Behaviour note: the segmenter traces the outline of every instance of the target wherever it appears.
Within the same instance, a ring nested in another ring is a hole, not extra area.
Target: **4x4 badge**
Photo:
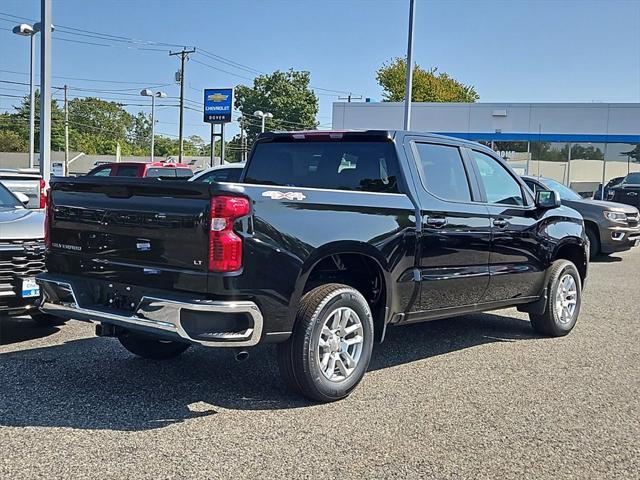
[[[274,200],[297,200],[302,201],[307,197],[301,192],[290,192],[270,191],[266,191],[262,193],[262,197],[268,197]]]

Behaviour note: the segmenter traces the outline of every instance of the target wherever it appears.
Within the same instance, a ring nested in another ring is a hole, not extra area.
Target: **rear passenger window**
[[[164,167],[158,168],[151,168],[147,170],[146,177],[176,177],[176,169]]]
[[[245,183],[285,186],[392,193],[398,193],[398,164],[395,149],[391,142],[359,141],[315,141],[303,143],[290,142],[258,143],[247,168]]]
[[[193,172],[191,169],[185,168],[177,168],[176,171],[176,176],[179,177],[189,177],[193,176]]]
[[[423,184],[426,190],[442,199],[465,202],[471,201],[471,197],[467,174],[462,159],[460,152],[457,147],[425,143],[415,143],[419,159],[418,165]]]
[[[121,177],[137,177],[138,175],[139,167],[137,166],[119,166],[116,172],[116,176]]]

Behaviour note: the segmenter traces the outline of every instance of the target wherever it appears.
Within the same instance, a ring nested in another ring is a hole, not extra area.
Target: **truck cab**
[[[88,172],[86,176],[107,177],[126,177],[149,178],[164,178],[187,179],[193,176],[193,172],[188,165],[179,163],[163,162],[152,162],[148,163],[132,162],[124,162],[120,163],[108,163],[100,165]]]

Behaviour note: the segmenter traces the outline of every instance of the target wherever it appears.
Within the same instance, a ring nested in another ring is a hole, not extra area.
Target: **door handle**
[[[501,228],[505,228],[508,224],[507,220],[506,220],[502,218],[497,218],[492,221],[494,227]]]
[[[428,225],[435,228],[441,228],[447,224],[447,219],[444,217],[427,217],[426,221],[427,225]]]

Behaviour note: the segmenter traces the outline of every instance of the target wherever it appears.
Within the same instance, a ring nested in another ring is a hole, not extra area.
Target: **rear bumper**
[[[601,247],[602,253],[610,253],[628,250],[636,245],[636,242],[640,240],[640,226],[635,227],[618,227],[602,228],[600,231]]]
[[[42,291],[39,307],[42,312],[66,319],[71,319],[112,324],[128,329],[203,345],[211,347],[248,347],[257,344],[261,339],[263,328],[263,317],[257,305],[251,301],[220,301],[196,299],[191,301],[159,296],[143,296],[131,311],[114,310],[87,302],[87,294],[77,282],[47,274],[36,277]]]

